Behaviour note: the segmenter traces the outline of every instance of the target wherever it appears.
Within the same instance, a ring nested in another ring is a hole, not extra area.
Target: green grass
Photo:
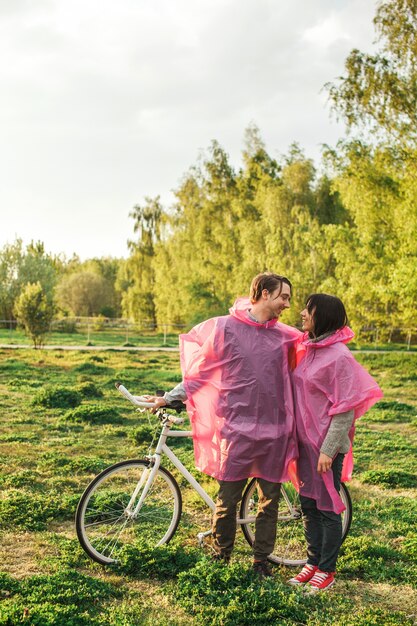
[[[95,330],[93,326],[89,329],[83,327],[75,333],[55,332],[51,332],[46,335],[44,343],[48,345],[81,346],[91,345],[101,347],[105,346],[112,347],[132,346],[159,347],[163,346],[170,347],[178,347],[178,333],[169,333],[164,337],[164,333],[159,333],[147,331],[131,331],[127,334],[123,329],[105,329]],[[11,330],[10,329],[0,328],[0,344],[21,345],[31,346],[31,342],[24,330],[19,328]]]
[[[178,533],[169,546],[152,549],[146,546],[125,549],[120,567],[107,569],[90,562],[76,540],[73,520],[78,500],[88,482],[109,464],[128,458],[143,458],[157,429],[154,417],[136,412],[115,390],[114,383],[120,380],[136,393],[152,393],[158,388],[169,388],[181,380],[177,353],[121,353],[109,350],[98,353],[0,349],[0,534],[1,538],[0,625],[23,624],[42,626],[120,626],[147,625],[178,626],[267,624],[319,626],[396,626],[413,624],[417,615],[415,562],[417,558],[416,505],[417,399],[417,354],[356,354],[381,384],[386,396],[357,425],[354,479],[350,486],[354,509],[353,525],[340,555],[338,583],[330,593],[310,599],[284,584],[294,571],[284,567],[275,567],[274,579],[261,583],[252,575],[250,551],[239,532],[231,566],[213,564],[196,542],[196,532],[209,528],[209,514],[203,502],[181,481],[184,497],[184,510]],[[191,440],[177,440],[176,451],[186,464],[194,464]],[[215,482],[196,472],[198,478],[213,496],[216,491]]]
[[[123,328],[103,328],[91,322],[89,330],[86,326],[77,326],[76,332],[52,331],[46,335],[44,343],[48,345],[57,346],[61,345],[70,346],[124,347],[178,347],[178,337],[180,332],[186,332],[186,329],[182,329],[175,333],[167,333],[144,330],[132,327],[128,332]],[[354,341],[348,345],[353,351],[365,351],[369,350],[386,351],[398,351],[409,352],[417,351],[416,336],[413,335],[413,342],[408,346],[406,342],[400,343],[394,343],[365,341]],[[22,328],[0,328],[0,344],[21,345],[31,346],[31,341]]]

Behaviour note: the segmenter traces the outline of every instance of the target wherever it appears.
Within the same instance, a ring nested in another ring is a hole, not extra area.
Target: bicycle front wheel
[[[139,511],[134,512],[143,491],[150,479],[152,464],[146,460],[131,460],[121,462],[109,467],[102,472],[89,484],[81,498],[76,513],[76,529],[78,538],[82,547],[93,560],[106,565],[117,563],[119,555],[125,546],[143,545],[144,540],[152,548],[169,542],[176,530],[181,516],[182,504],[181,492],[175,479],[165,468],[159,467]]]
[[[301,506],[298,493],[291,482],[281,484],[277,528],[277,535],[274,550],[267,559],[273,563],[291,566],[303,566],[306,562],[306,546],[302,516]],[[258,506],[258,496],[256,479],[252,479],[248,485],[243,495],[240,512],[240,518],[254,520],[257,514]],[[342,482],[339,494],[346,508],[342,515],[342,543],[349,530],[352,517],[352,506],[350,494]],[[247,541],[252,546],[254,541],[255,523],[251,521],[242,525],[242,530]]]

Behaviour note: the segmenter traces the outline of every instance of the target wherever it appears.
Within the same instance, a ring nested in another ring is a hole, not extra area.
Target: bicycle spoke
[[[105,520],[101,520],[87,524],[85,524],[85,528],[91,528],[95,526],[97,527],[101,525],[103,526],[114,523],[116,521],[120,519],[120,516],[116,516]]]
[[[134,515],[135,508],[143,495],[143,490],[148,485],[141,477],[145,471],[149,477],[148,463],[141,461],[128,461],[108,469],[86,490],[77,512],[77,533],[83,547],[94,559],[104,563],[110,563],[116,561],[124,545],[133,544],[139,545],[143,540],[156,546],[168,540],[177,526],[181,510],[181,499],[179,491],[173,478],[164,470],[158,470],[153,478],[154,482],[149,488],[138,513]],[[132,497],[135,493],[135,503],[129,505],[129,515],[127,509]],[[141,490],[136,493],[137,487],[140,482]]]
[[[292,483],[282,485],[281,497],[279,503],[277,534],[273,553],[269,557],[271,561],[291,565],[303,565],[306,560],[306,548],[303,523],[299,496]],[[245,518],[256,517],[258,497],[255,479],[249,484],[244,496],[240,515]],[[346,506],[346,512],[342,514],[343,535],[345,536],[348,530],[351,517],[351,502],[346,488],[342,485],[340,494]],[[241,526],[248,542],[252,545],[254,540],[255,524],[248,521]]]

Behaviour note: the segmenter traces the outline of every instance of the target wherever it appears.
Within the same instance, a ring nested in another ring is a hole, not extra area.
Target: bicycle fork
[[[132,519],[136,518],[153,483],[160,464],[160,458],[155,455],[152,458],[154,461],[151,468],[147,468],[143,471],[142,475],[135,488],[128,504],[125,510],[125,513],[128,518]],[[139,494],[142,490],[138,502],[137,499]],[[137,503],[135,507],[135,502]]]
[[[135,519],[138,515],[145,499],[153,483],[161,462],[161,452],[170,428],[169,423],[166,423],[163,428],[154,454],[149,459],[150,466],[144,470],[140,479],[133,492],[125,511],[126,516],[131,519]],[[137,499],[139,494],[142,490],[138,502]]]

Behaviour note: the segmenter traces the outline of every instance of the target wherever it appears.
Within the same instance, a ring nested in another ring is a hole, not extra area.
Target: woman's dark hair
[[[338,330],[344,326],[348,325],[348,320],[345,308],[341,300],[337,297],[327,294],[320,293],[310,295],[306,301],[306,307],[313,320],[314,326],[314,336],[319,337],[325,333]]]
[[[257,274],[252,281],[250,289],[250,300],[253,305],[261,298],[262,292],[265,288],[270,293],[279,288],[281,294],[282,288],[282,284],[287,283],[292,291],[292,285],[288,278],[269,272]]]

